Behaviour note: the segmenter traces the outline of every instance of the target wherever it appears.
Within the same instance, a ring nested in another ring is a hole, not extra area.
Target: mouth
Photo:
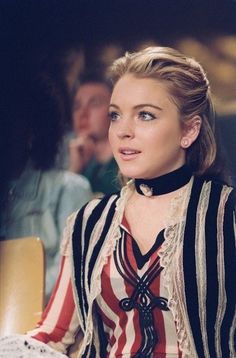
[[[127,148],[120,148],[119,151],[119,153],[122,159],[127,160],[136,158],[141,152],[141,151],[135,149]]]

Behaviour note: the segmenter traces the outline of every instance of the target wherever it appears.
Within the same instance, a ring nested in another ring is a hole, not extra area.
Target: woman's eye
[[[139,116],[142,120],[147,121],[152,120],[156,118],[156,116],[149,112],[145,111],[141,111],[140,113],[139,111]]]
[[[119,118],[119,114],[117,112],[111,111],[113,112],[109,112],[109,116],[111,121],[115,121]]]

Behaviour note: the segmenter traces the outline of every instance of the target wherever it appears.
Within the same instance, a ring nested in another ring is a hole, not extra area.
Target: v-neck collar
[[[141,269],[149,260],[154,252],[158,250],[163,243],[165,239],[164,236],[164,230],[166,229],[163,229],[158,233],[155,241],[150,249],[144,254],[143,255],[141,251],[138,244],[132,234],[130,228],[129,224],[125,216],[123,216],[122,221],[120,226],[122,230],[124,230],[128,236],[130,238],[134,255],[137,265],[138,269]]]

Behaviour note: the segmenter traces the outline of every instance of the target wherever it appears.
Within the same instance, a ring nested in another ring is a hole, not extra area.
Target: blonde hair
[[[187,124],[189,120],[195,116],[199,116],[202,120],[201,130],[197,139],[187,150],[186,157],[187,163],[196,175],[199,175],[217,172],[215,167],[217,154],[217,149],[215,134],[215,118],[209,82],[201,65],[192,58],[186,56],[171,48],[165,47],[149,47],[139,52],[129,53],[115,61],[109,70],[109,77],[114,85],[120,78],[126,74],[131,74],[140,78],[151,78],[163,82],[167,87],[172,99],[178,108],[183,124]]]

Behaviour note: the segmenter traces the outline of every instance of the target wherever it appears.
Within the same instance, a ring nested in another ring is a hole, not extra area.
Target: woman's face
[[[180,121],[180,116],[177,108],[171,99],[167,89],[164,84],[155,79],[145,78],[138,78],[128,73],[119,79],[113,90],[109,112],[111,122],[109,130],[109,140],[116,160],[123,175],[132,178],[153,178],[162,175],[178,168],[185,163],[185,150],[181,147],[180,143],[184,133]]]

